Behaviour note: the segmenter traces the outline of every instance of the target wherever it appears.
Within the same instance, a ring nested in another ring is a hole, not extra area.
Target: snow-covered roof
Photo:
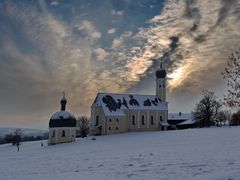
[[[184,120],[193,119],[192,114],[190,113],[169,113],[168,116],[168,120]]]
[[[196,121],[192,119],[188,119],[188,120],[182,122],[176,125],[187,125],[194,124]]]
[[[67,111],[57,111],[59,112],[55,112],[51,117],[51,119],[62,119],[75,118],[75,116],[71,113]]]
[[[155,95],[148,95],[128,94],[107,93],[98,93],[96,98],[92,105],[92,107],[97,106],[101,106],[103,109],[105,115],[108,116],[121,116],[125,115],[123,110],[131,109],[138,110],[167,110],[168,106],[167,102],[163,102]]]

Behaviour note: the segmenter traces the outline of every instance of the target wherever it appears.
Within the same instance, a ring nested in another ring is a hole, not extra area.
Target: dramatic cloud
[[[1,96],[0,111],[1,115],[0,126],[31,126],[47,127],[49,116],[55,111],[59,109],[59,101],[62,91],[66,91],[68,102],[68,109],[78,115],[89,115],[91,103],[98,91],[111,92],[127,92],[136,87],[136,94],[145,88],[154,93],[155,86],[146,87],[149,81],[154,82],[153,72],[159,67],[160,58],[168,69],[169,85],[169,91],[176,94],[190,93],[195,95],[205,88],[220,83],[220,72],[224,67],[228,53],[239,46],[240,40],[239,28],[240,5],[238,0],[219,0],[215,1],[199,0],[170,0],[165,2],[163,10],[161,1],[125,1],[121,4],[106,0],[102,1],[67,2],[61,1],[48,1],[41,0],[33,2],[13,1],[0,1],[0,83],[2,87],[0,91]]]
[[[239,19],[240,11],[239,12],[240,2],[236,0],[226,1],[228,0],[211,1],[203,0],[183,1],[167,1],[161,15],[156,16],[150,20],[150,27],[142,29],[138,34],[138,38],[147,41],[143,47],[144,51],[141,56],[147,52],[152,55],[147,59],[155,57],[162,58],[165,64],[168,68],[170,81],[169,84],[170,91],[185,91],[199,93],[200,90],[218,82],[220,79],[220,73],[225,65],[228,54],[234,49],[239,46],[240,40],[240,34],[237,32],[240,27]]]

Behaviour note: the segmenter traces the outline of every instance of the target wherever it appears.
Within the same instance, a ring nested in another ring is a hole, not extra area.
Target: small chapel
[[[166,100],[166,92],[167,88],[166,75],[167,75],[166,71],[163,67],[161,62],[160,68],[155,72],[156,80],[156,93],[153,95],[126,94],[112,93],[98,93],[94,101],[91,106],[90,131],[90,135],[106,135],[126,132],[143,131],[155,131],[166,130],[169,125],[167,122],[168,116],[168,103]]]
[[[59,111],[54,113],[51,117],[49,123],[49,137],[48,144],[51,145],[60,143],[71,142],[75,141],[76,133],[76,119],[74,115],[66,110],[67,99],[65,98],[65,94],[63,91],[63,96],[60,102],[61,108],[61,110]]]

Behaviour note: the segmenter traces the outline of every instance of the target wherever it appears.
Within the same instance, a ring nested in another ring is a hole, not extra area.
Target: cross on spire
[[[162,65],[163,61],[161,57],[160,69],[161,68],[162,70]]]
[[[66,107],[67,101],[65,97],[65,93],[63,90],[63,97],[60,102],[61,106],[61,111],[65,111]]]
[[[65,99],[65,92],[63,90],[63,99]]]

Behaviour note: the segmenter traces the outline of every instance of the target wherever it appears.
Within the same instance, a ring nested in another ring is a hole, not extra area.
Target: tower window
[[[111,122],[111,118],[110,117],[109,122]]]
[[[117,117],[116,121],[118,122],[119,120]]]
[[[65,134],[65,130],[62,130],[62,137],[66,137]]]
[[[164,84],[163,87],[164,89]]]
[[[159,85],[159,88],[161,88],[161,85]]]
[[[118,130],[118,127],[116,127],[116,130]]]
[[[135,116],[133,114],[132,119],[132,125],[135,125]]]
[[[144,115],[142,115],[142,125],[146,124],[145,123],[144,119]]]
[[[98,126],[99,124],[99,116],[96,116],[96,124],[94,125]]]
[[[153,116],[151,114],[151,125],[154,125]]]
[[[111,130],[111,127],[109,127],[109,130]]]

